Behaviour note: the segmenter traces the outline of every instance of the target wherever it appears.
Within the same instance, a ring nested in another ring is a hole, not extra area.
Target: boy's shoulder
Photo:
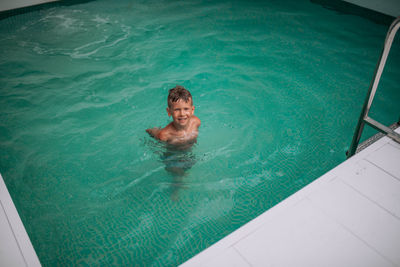
[[[192,119],[197,126],[200,126],[201,122],[199,118],[197,116],[193,115],[192,118]]]
[[[162,141],[168,141],[171,137],[172,134],[173,136],[174,129],[173,131],[172,123],[170,123],[164,128],[160,129],[160,131],[158,133],[157,138],[161,140]]]

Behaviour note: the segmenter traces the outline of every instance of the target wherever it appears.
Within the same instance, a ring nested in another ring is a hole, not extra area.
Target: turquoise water
[[[188,259],[303,187],[344,160],[388,27],[357,16],[347,15],[304,1],[108,1],[104,0],[40,10],[0,20],[0,169],[33,244],[43,266],[100,265],[174,266]],[[169,121],[165,108],[168,90],[177,84],[183,85],[191,91],[196,109],[195,113],[202,121],[198,142],[189,152],[172,152],[178,160],[190,161],[189,168],[181,175],[166,171],[166,157],[171,151],[146,135],[145,128],[166,125]],[[397,38],[370,115],[388,125],[399,117],[399,46]],[[367,129],[365,137],[375,132]]]

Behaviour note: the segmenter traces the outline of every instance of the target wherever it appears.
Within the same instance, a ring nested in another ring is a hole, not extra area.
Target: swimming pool
[[[174,266],[186,260],[298,190],[344,160],[365,95],[381,50],[387,27],[357,16],[345,15],[306,1],[151,1],[98,1],[46,9],[0,20],[0,109],[0,170],[43,266],[129,264],[163,266]],[[195,162],[182,178],[165,171],[166,148],[148,137],[144,130],[149,127],[165,125],[169,121],[165,111],[167,91],[179,83],[191,91],[196,108],[195,113],[202,121],[198,142],[191,151],[178,155]],[[398,119],[400,94],[398,87],[400,50],[397,39],[394,44],[370,115],[388,125]]]

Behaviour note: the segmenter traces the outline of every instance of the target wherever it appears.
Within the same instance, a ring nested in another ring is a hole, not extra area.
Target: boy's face
[[[185,128],[188,124],[190,120],[190,119],[194,113],[194,105],[193,107],[191,98],[188,102],[186,102],[180,98],[177,102],[172,102],[170,107],[167,108],[168,116],[172,116],[175,126],[176,126],[180,128]]]

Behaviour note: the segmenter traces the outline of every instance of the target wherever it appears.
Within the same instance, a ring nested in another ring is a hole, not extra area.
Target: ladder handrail
[[[385,133],[396,141],[400,143],[400,135],[395,132],[389,128],[380,124],[367,116],[372,104],[382,73],[395,36],[397,32],[400,27],[400,15],[393,22],[389,28],[386,37],[381,55],[375,70],[374,77],[370,85],[358,122],[350,147],[346,154],[347,154],[348,159],[355,154],[365,123],[366,123],[378,130]]]

